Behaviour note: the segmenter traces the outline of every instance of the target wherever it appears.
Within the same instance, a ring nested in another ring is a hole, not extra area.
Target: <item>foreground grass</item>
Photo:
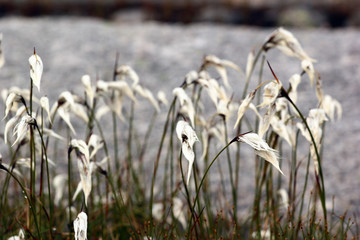
[[[322,167],[326,162],[322,157],[325,122],[341,117],[341,105],[323,92],[320,78],[313,65],[313,61],[302,48],[297,39],[288,31],[280,28],[270,34],[259,48],[249,53],[245,71],[232,62],[209,55],[205,57],[198,71],[191,71],[172,93],[172,101],[167,101],[165,93],[159,92],[156,97],[140,83],[138,75],[131,67],[115,62],[113,79],[106,81],[97,79],[95,84],[87,75],[82,77],[83,93],[63,92],[50,108],[50,101],[40,90],[43,63],[35,51],[29,60],[30,66],[29,89],[12,88],[2,90],[6,111],[5,116],[4,143],[8,145],[8,151],[1,156],[0,173],[1,188],[0,197],[0,234],[1,238],[66,239],[231,239],[344,239],[359,236],[358,226],[348,215],[337,216],[326,203],[326,191]],[[288,81],[278,79],[276,73],[282,69],[273,69],[266,59],[266,53],[274,48],[300,61],[302,72],[294,74]],[[245,176],[240,175],[241,166],[250,155],[249,150],[254,150],[253,202],[245,213],[239,208],[240,196],[239,183]],[[310,113],[302,113],[299,108],[297,86],[301,83],[312,87],[319,104],[305,107]],[[152,115],[144,117],[137,104],[147,99],[154,109]],[[239,80],[228,80],[227,70],[237,72]],[[263,71],[270,71],[275,80],[263,79]],[[304,153],[299,147],[301,143],[309,146]],[[231,84],[241,85],[241,91],[236,90]],[[153,130],[159,121],[163,128]],[[255,82],[256,88],[250,90],[251,82]],[[157,149],[154,155],[147,149]],[[309,78],[310,84],[305,83],[303,78]],[[73,128],[74,121],[81,127]],[[138,122],[142,117],[143,121],[139,127]],[[149,170],[148,163],[154,164]]]

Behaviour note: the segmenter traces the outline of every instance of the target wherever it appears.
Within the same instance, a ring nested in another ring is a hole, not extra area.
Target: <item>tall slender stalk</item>
[[[42,150],[44,154],[45,158],[46,167],[47,177],[48,195],[49,206],[50,212],[50,221],[49,226],[50,224],[50,229],[52,228],[53,220],[53,208],[51,199],[51,190],[50,175],[49,166],[48,162],[47,151],[43,137],[42,133],[40,130],[40,129],[36,123],[35,126],[37,129],[41,140]],[[51,233],[51,237],[52,239],[52,235]]]
[[[161,154],[164,141],[165,141],[166,134],[170,118],[170,115],[173,110],[174,112],[174,109],[176,101],[176,97],[175,96],[170,106],[167,116],[164,126],[162,135],[156,158],[155,160],[153,173],[150,192],[149,212],[150,223],[151,233],[153,229],[152,209],[154,194],[154,188],[157,172],[158,167]]]
[[[321,163],[321,161],[317,145],[314,138],[310,128],[306,120],[301,112],[287,94],[285,90],[283,90],[284,97],[289,101],[296,110],[306,127],[308,131],[311,138],[312,144],[314,148],[318,162],[319,166],[318,165],[319,174],[315,173],[317,180],[319,175],[320,176],[320,184],[318,180],[317,182],[319,189],[319,194],[322,207],[324,216],[325,223],[327,229],[327,214],[325,200],[325,188],[322,170]]]
[[[236,189],[234,183],[233,174],[233,170],[232,166],[230,152],[228,147],[226,150],[228,166],[229,170],[229,175],[230,179],[231,189],[233,201],[233,219],[235,223],[236,226],[237,224],[237,194]],[[224,131],[225,137],[225,141],[228,142],[228,136],[227,129],[226,118],[225,116],[221,116],[223,117]]]
[[[197,201],[202,186],[209,171],[211,167],[215,161],[220,155],[223,151],[229,147],[231,143],[232,143],[236,140],[233,140],[229,142],[224,148],[220,150],[211,162],[209,166],[207,168],[202,178],[201,179],[200,183],[196,192],[194,203],[192,207],[191,206],[191,210],[193,210]],[[192,226],[192,219],[191,217],[188,226],[188,232],[187,239],[189,239],[191,226]]]

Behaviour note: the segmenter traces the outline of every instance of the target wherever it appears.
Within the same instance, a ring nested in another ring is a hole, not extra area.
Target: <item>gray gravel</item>
[[[47,93],[52,103],[62,91],[70,89],[74,92],[81,93],[82,89],[80,79],[83,74],[90,74],[94,80],[96,75],[103,79],[111,79],[116,50],[120,53],[120,64],[130,64],[138,73],[143,83],[155,93],[159,90],[164,90],[170,96],[171,89],[181,84],[186,73],[199,67],[204,54],[213,54],[236,63],[244,69],[248,52],[257,44],[261,44],[265,38],[274,29],[261,29],[244,27],[201,24],[187,25],[168,25],[150,22],[142,23],[127,23],[111,22],[82,18],[48,18],[30,19],[12,17],[0,19],[0,30],[3,34],[3,49],[6,60],[5,66],[0,71],[1,89],[16,85],[26,88],[28,84],[28,59],[35,46],[44,63],[44,72],[41,87],[41,93]],[[315,66],[322,76],[324,90],[342,103],[343,117],[340,122],[327,124],[323,167],[328,200],[336,194],[336,208],[339,212],[347,209],[358,212],[360,205],[360,166],[359,162],[360,150],[360,109],[358,105],[360,101],[360,30],[350,28],[334,30],[323,29],[305,30],[292,30],[310,56],[318,60]],[[274,49],[267,57],[280,79],[288,79],[292,73],[301,71],[298,62],[283,55]],[[304,96],[300,101],[303,111],[307,112],[316,103],[313,92],[305,80],[300,87],[300,95]],[[243,186],[244,206],[249,200],[246,196],[252,189],[244,181]],[[241,92],[241,86],[234,88],[234,92]],[[266,78],[270,78],[269,71],[266,71]],[[245,171],[253,172],[245,167]],[[0,110],[4,111],[1,103]],[[3,121],[0,126],[3,130]]]

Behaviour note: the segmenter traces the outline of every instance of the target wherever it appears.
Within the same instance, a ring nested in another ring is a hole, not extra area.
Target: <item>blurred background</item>
[[[87,16],[92,16],[110,20],[129,21],[134,21],[155,20],[165,22],[178,22],[182,23],[205,22],[211,22],[233,24],[240,24],[271,27],[276,25],[302,27],[331,27],[360,26],[360,0],[303,0],[0,0],[0,16],[17,15],[29,16],[58,15]]]

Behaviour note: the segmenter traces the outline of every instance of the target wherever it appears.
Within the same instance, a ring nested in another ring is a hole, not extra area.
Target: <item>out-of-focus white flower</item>
[[[261,230],[260,233],[260,237],[258,232],[253,232],[251,236],[252,236],[253,239],[259,239],[259,238],[263,240],[268,240],[273,239],[275,238],[271,238],[271,234],[269,229],[265,230]]]
[[[178,88],[180,87],[173,89],[173,93],[179,100],[181,108],[180,111],[181,112],[188,115],[191,122],[191,125],[194,126],[195,122],[195,110],[193,104],[191,100],[186,93],[183,88]]]
[[[227,72],[225,67],[229,67],[239,72],[242,72],[240,68],[237,65],[230,61],[221,59],[213,55],[209,55],[204,58],[204,62],[203,66],[206,67],[211,65],[215,67],[215,68],[218,72],[224,82],[224,84],[229,90],[231,87],[228,81]]]
[[[157,94],[157,97],[158,101],[166,106],[170,105],[169,104],[168,99],[167,101],[166,96],[164,92],[163,91],[159,91]]]
[[[66,107],[60,106],[62,107],[59,107],[57,111],[59,115],[62,119],[68,126],[73,133],[74,134],[76,135],[76,132],[71,123],[70,118],[70,114],[69,109],[64,108]]]
[[[246,72],[246,78],[248,82],[250,75],[250,74],[253,68],[254,60],[254,51],[251,51],[248,55],[247,59]]]
[[[279,204],[281,206],[286,210],[288,209],[289,205],[289,201],[288,194],[285,189],[281,188],[282,189],[279,189],[277,193],[280,195],[280,199]]]
[[[140,95],[145,98],[149,100],[152,105],[153,105],[157,112],[160,112],[160,108],[157,101],[156,100],[150,90],[149,90],[138,84],[134,86],[133,85],[134,90]]]
[[[7,239],[10,240],[25,240],[25,234],[23,229],[20,229],[18,234],[17,236],[13,236]]]
[[[131,67],[126,65],[121,65],[123,66],[119,66],[116,71],[118,75],[122,78],[126,76],[133,80],[133,86],[138,84],[139,80],[139,78],[137,74]]]
[[[185,79],[185,83],[187,84],[191,84],[191,83],[199,78],[199,76],[198,72],[197,72],[193,70],[186,74]]]
[[[264,107],[272,105],[276,100],[279,94],[279,92],[282,86],[281,83],[275,80],[274,80],[264,86],[263,101],[258,107]]]
[[[17,134],[17,137],[13,144],[11,145],[14,146],[17,142],[21,142],[24,138],[27,132],[29,124],[33,124],[35,121],[36,120],[32,117],[28,115],[25,116],[24,115],[14,128],[14,132],[13,135]]]
[[[173,204],[171,208],[174,218],[178,220],[184,229],[186,228],[187,224],[186,217],[184,211],[184,205],[180,198],[174,196],[173,200]],[[152,208],[152,212],[154,217],[157,221],[161,221],[163,217],[165,209],[163,203],[159,202],[160,203],[154,203]],[[172,222],[171,213],[166,219],[167,223],[171,224]]]
[[[59,96],[58,101],[60,103],[68,103],[71,107],[75,105],[75,100],[73,95],[68,91],[66,91],[62,92]]]
[[[337,120],[340,120],[342,115],[342,109],[341,105],[337,100],[333,98],[329,95],[325,95],[323,98],[321,103],[320,104],[320,108],[324,110],[331,120],[334,121],[335,119],[335,113],[337,116]]]
[[[74,221],[73,224],[74,226],[75,240],[87,240],[87,220],[88,218],[86,213],[84,212],[80,212],[77,217]]]
[[[132,90],[128,84],[127,82],[123,81],[112,81],[107,83],[108,89],[120,91],[123,95],[124,94],[130,98],[131,100],[136,101],[136,99]],[[137,85],[132,85],[135,86]]]
[[[4,53],[3,55],[2,47],[2,43],[3,35],[4,34],[0,33],[0,68],[3,67],[3,66],[5,62]]]
[[[5,119],[10,111],[12,107],[14,102],[18,99],[20,98],[16,93],[12,92],[10,93],[9,93],[6,99],[6,104],[5,102],[6,107],[5,111],[5,115],[3,119]]]
[[[280,173],[284,175],[279,166],[277,151],[268,146],[268,145],[260,136],[255,133],[248,133],[238,136],[236,140],[240,142],[243,142],[251,146],[254,150],[257,155],[263,158],[274,166]]]
[[[263,138],[263,137],[269,128],[270,126],[271,120],[274,116],[276,108],[276,104],[273,103],[273,104],[269,106],[264,116],[260,118],[258,134],[261,137],[259,138]]]
[[[186,228],[187,224],[186,217],[184,211],[184,205],[180,198],[176,197],[174,197],[173,200],[173,206],[172,208],[174,216],[181,224],[184,229]]]
[[[30,68],[30,76],[33,82],[33,83],[38,89],[40,92],[40,84],[43,71],[43,64],[41,58],[35,53],[35,49],[34,51],[34,54],[30,56],[29,60]]]
[[[181,141],[182,145],[182,151],[185,157],[188,161],[189,162],[188,169],[187,180],[187,184],[189,184],[190,177],[193,163],[195,158],[195,155],[193,149],[193,144],[197,141],[199,141],[197,136],[195,132],[190,125],[185,121],[181,120],[177,122],[176,131],[179,140]]]
[[[107,92],[108,90],[108,82],[106,82],[102,80],[98,80],[96,83],[96,89],[97,93],[99,91]]]
[[[95,96],[95,92],[91,84],[91,80],[89,75],[83,75],[81,79],[82,83],[83,84],[85,88],[85,92],[87,96],[88,100],[89,98],[89,104],[91,108],[93,105],[93,101]]]
[[[315,60],[309,57],[303,49],[299,42],[294,36],[292,33],[285,29],[280,27],[281,28],[276,29],[265,41],[263,45],[264,50],[266,51],[272,48],[277,48],[285,54],[292,57],[295,57],[301,60],[309,60],[313,62],[315,61]]]
[[[271,120],[271,125],[274,131],[288,143],[291,147],[295,147],[296,137],[296,131],[295,127],[291,125],[291,123],[286,124],[276,116],[274,116]]]
[[[75,103],[73,107],[72,105],[71,112],[73,113],[81,119],[86,123],[88,123],[89,119],[85,109],[83,105],[78,103]]]
[[[91,148],[92,150],[90,155],[90,159],[92,159],[94,157],[98,150],[102,148],[104,144],[103,141],[104,140],[97,135],[93,133],[89,139],[88,145],[89,149]]]
[[[313,136],[316,146],[318,150],[319,151],[321,144],[322,129],[321,126],[323,122],[328,120],[326,117],[326,112],[322,109],[311,109],[309,113],[309,115],[306,119],[308,125]],[[316,173],[318,173],[318,161],[315,149],[310,135],[308,129],[306,129],[304,124],[300,123],[297,123],[297,126],[300,130],[302,134],[305,138],[310,144],[310,152],[311,156],[314,161],[314,165]]]
[[[43,128],[43,130],[44,134],[45,134],[52,137],[56,138],[62,141],[65,141],[65,138],[58,134],[52,130],[47,128]]]
[[[56,175],[53,180],[53,185],[55,189],[55,195],[54,202],[56,206],[59,206],[59,204],[61,200],[66,186],[66,181],[67,183],[68,178],[66,174],[58,174],[60,175]]]
[[[108,159],[110,158],[106,157],[99,162],[90,161],[89,167],[90,171],[89,170],[90,174],[92,174],[94,173],[96,168],[98,167],[102,168],[108,161]],[[79,183],[73,195],[72,201],[73,200],[74,202],[76,198],[83,188],[82,182],[79,182]],[[123,196],[124,198],[124,194],[123,192]]]
[[[250,92],[246,97],[241,103],[239,107],[236,122],[234,126],[234,130],[239,124],[241,119],[244,115],[245,111],[248,109],[251,102],[254,99],[256,91],[257,90]]]
[[[313,64],[310,60],[306,59],[304,59],[303,61],[302,59],[301,65],[303,70],[308,74],[310,81],[310,85],[313,86],[313,84],[315,76],[315,70],[313,66]]]
[[[7,143],[8,143],[7,138],[8,133],[15,125],[22,115],[26,110],[25,106],[21,106],[17,111],[15,116],[13,117],[6,123],[4,131],[4,142]]]
[[[291,89],[288,94],[291,100],[296,104],[297,100],[297,88],[301,81],[301,76],[298,74],[294,74],[289,80],[290,86],[291,84]]]
[[[79,140],[73,139],[70,144],[73,149],[75,149],[77,157],[78,168],[79,170],[82,188],[85,196],[85,203],[87,206],[87,199],[91,191],[91,174],[93,169],[91,168],[90,163],[90,159],[89,150],[87,145],[83,140]]]
[[[49,103],[49,99],[45,96],[44,96],[40,98],[40,104],[41,106],[46,112],[47,113],[49,122],[51,123],[51,117]]]
[[[164,210],[164,206],[162,202],[158,202],[160,203],[154,203],[152,206],[152,214],[154,218],[158,221],[160,221],[162,219]]]
[[[5,98],[6,99],[9,93],[13,93],[12,92],[18,95],[23,97],[24,99],[29,100],[30,98],[30,90],[25,88],[23,89],[20,88],[16,86],[12,86],[11,88],[7,90],[7,89],[2,90],[1,94],[3,99]],[[38,100],[33,94],[33,102],[37,103],[38,101]]]

